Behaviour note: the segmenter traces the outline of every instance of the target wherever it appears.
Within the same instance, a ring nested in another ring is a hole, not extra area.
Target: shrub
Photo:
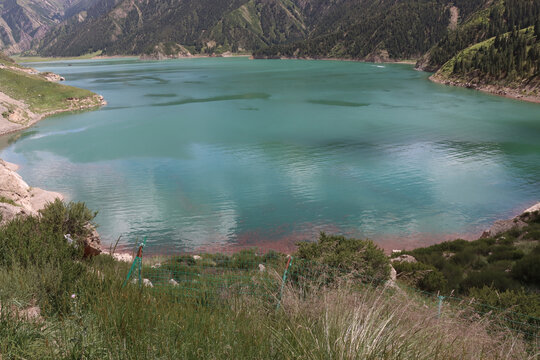
[[[390,267],[388,258],[381,249],[376,246],[371,240],[363,240],[334,235],[328,235],[322,232],[317,243],[305,242],[298,243],[299,247],[296,256],[297,258],[314,262],[333,268],[338,269],[343,273],[351,273],[358,277],[362,277],[366,279],[387,280],[389,277]]]
[[[447,288],[449,291],[454,290],[460,290],[460,285],[463,279],[464,272],[462,268],[455,264],[447,262],[441,270],[443,274],[447,281]]]
[[[455,254],[451,259],[452,262],[459,265],[463,265],[463,266],[471,264],[476,258],[477,257],[474,250],[470,247],[469,247]]]
[[[398,274],[399,279],[428,292],[444,291],[447,286],[447,281],[442,273],[432,266],[419,262],[414,263],[398,262],[392,264]]]
[[[426,274],[418,283],[418,287],[423,290],[430,292],[444,291],[447,285],[447,281],[442,273],[438,271],[431,271]]]
[[[534,248],[532,252],[516,262],[512,269],[512,276],[516,279],[524,282],[530,284],[540,284],[540,244]]]
[[[33,275],[32,283],[35,288],[36,299],[44,312],[49,313],[64,313],[69,310],[69,294],[77,285],[78,281],[85,273],[84,267],[80,262],[83,256],[83,248],[76,243],[70,244],[63,235],[70,233],[77,239],[88,234],[89,230],[86,226],[94,218],[95,213],[90,212],[83,203],[73,203],[65,204],[59,200],[47,205],[38,216],[18,217],[5,224],[0,230],[0,271],[9,271],[15,268],[22,272],[27,271]]]
[[[523,289],[498,291],[495,287],[485,286],[480,288],[473,288],[469,289],[469,296],[475,299],[477,303],[476,307],[482,312],[493,310],[486,307],[482,307],[482,304],[502,309],[508,309],[513,312],[516,312],[521,314],[539,319],[540,317],[540,294],[536,293],[528,293]],[[516,319],[516,321],[523,321],[523,319]],[[536,326],[540,326],[539,322]]]
[[[508,289],[515,289],[519,288],[519,284],[512,280],[508,273],[495,270],[491,268],[486,269],[478,272],[472,272],[468,274],[467,278],[465,278],[461,285],[462,290],[466,291],[472,288],[481,288],[485,286],[492,287],[500,291],[504,291]]]
[[[488,256],[488,262],[492,263],[497,261],[504,260],[516,260],[521,259],[525,254],[520,250],[511,245],[500,245],[492,248],[492,254]]]

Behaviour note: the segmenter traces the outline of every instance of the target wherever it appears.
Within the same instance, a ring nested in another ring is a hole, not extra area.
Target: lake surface
[[[136,60],[94,60],[34,64],[40,71],[53,71],[66,77],[68,84],[92,90],[104,96],[110,105],[98,111],[52,117],[17,135],[11,135],[0,156],[21,165],[20,173],[30,185],[64,193],[71,200],[82,201],[100,213],[96,220],[106,243],[121,235],[126,243],[148,235],[149,251],[193,251],[203,246],[250,245],[282,248],[301,239],[313,240],[320,231],[373,238],[385,247],[408,247],[459,235],[476,234],[497,219],[507,218],[540,200],[540,106],[431,83],[427,75],[407,65],[380,65],[353,62],[249,60],[245,58],[187,59],[162,62],[144,62]]]

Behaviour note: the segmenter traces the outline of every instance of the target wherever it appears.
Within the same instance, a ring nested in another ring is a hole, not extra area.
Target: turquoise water
[[[187,59],[163,62],[143,62],[136,60],[69,61],[34,65],[41,71],[53,71],[66,77],[68,84],[96,91],[107,99],[109,105],[98,111],[52,117],[10,139],[0,156],[21,165],[20,173],[30,185],[64,193],[69,200],[84,201],[99,213],[97,220],[106,243],[122,235],[126,242],[147,235],[151,249],[192,250],[201,246],[236,245],[283,246],[302,239],[314,239],[319,230],[373,238],[386,247],[437,241],[448,235],[477,233],[496,219],[509,216],[540,199],[540,106],[428,82],[428,74],[415,71],[411,66],[327,61],[263,61],[236,58],[228,59]]]

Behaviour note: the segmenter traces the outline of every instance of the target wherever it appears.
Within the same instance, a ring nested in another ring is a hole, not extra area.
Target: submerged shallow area
[[[64,193],[68,199],[86,202],[90,208],[98,210],[99,231],[107,243],[121,236],[127,243],[148,235],[149,252],[196,250],[201,247],[250,246],[284,248],[299,240],[314,239],[319,231],[374,238],[384,247],[412,247],[459,235],[476,234],[496,219],[506,218],[540,200],[540,106],[429,82],[427,73],[418,72],[408,65],[327,61],[223,59],[208,58],[153,62],[126,59],[73,61],[35,64],[36,69],[60,73],[69,83],[104,95],[109,105],[98,111],[52,117],[23,132],[6,138],[0,157],[21,165],[20,173],[30,185]]]

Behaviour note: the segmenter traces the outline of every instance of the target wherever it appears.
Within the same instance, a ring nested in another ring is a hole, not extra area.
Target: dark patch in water
[[[130,109],[138,106],[106,106],[101,109],[101,111],[119,110],[124,109]]]
[[[320,100],[314,99],[312,100],[307,100],[307,102],[312,104],[327,105],[333,106],[350,107],[359,107],[368,106],[371,104],[367,103],[361,103],[344,101],[334,100]]]
[[[246,107],[244,108],[240,108],[240,110],[247,111],[259,111],[259,108],[253,107]]]
[[[10,145],[15,142],[19,140],[36,134],[40,132],[36,130],[32,130],[30,131],[19,133],[17,133],[9,138],[7,142]]]
[[[177,96],[176,94],[172,93],[168,93],[164,94],[146,94],[143,96],[150,97],[173,97]]]
[[[174,101],[164,103],[152,104],[152,106],[167,106],[182,105],[192,103],[196,103],[215,102],[220,101],[241,100],[264,99],[270,98],[270,95],[265,93],[248,93],[244,94],[231,95],[223,96],[219,96],[207,98],[202,98],[196,99],[198,98],[185,99]]]
[[[184,81],[185,84],[202,84],[205,82],[199,81]]]
[[[97,79],[92,82],[97,83],[126,83],[139,81],[146,80],[151,80],[157,83],[158,84],[167,84],[171,81],[154,76],[126,76],[122,77],[117,77]]]

